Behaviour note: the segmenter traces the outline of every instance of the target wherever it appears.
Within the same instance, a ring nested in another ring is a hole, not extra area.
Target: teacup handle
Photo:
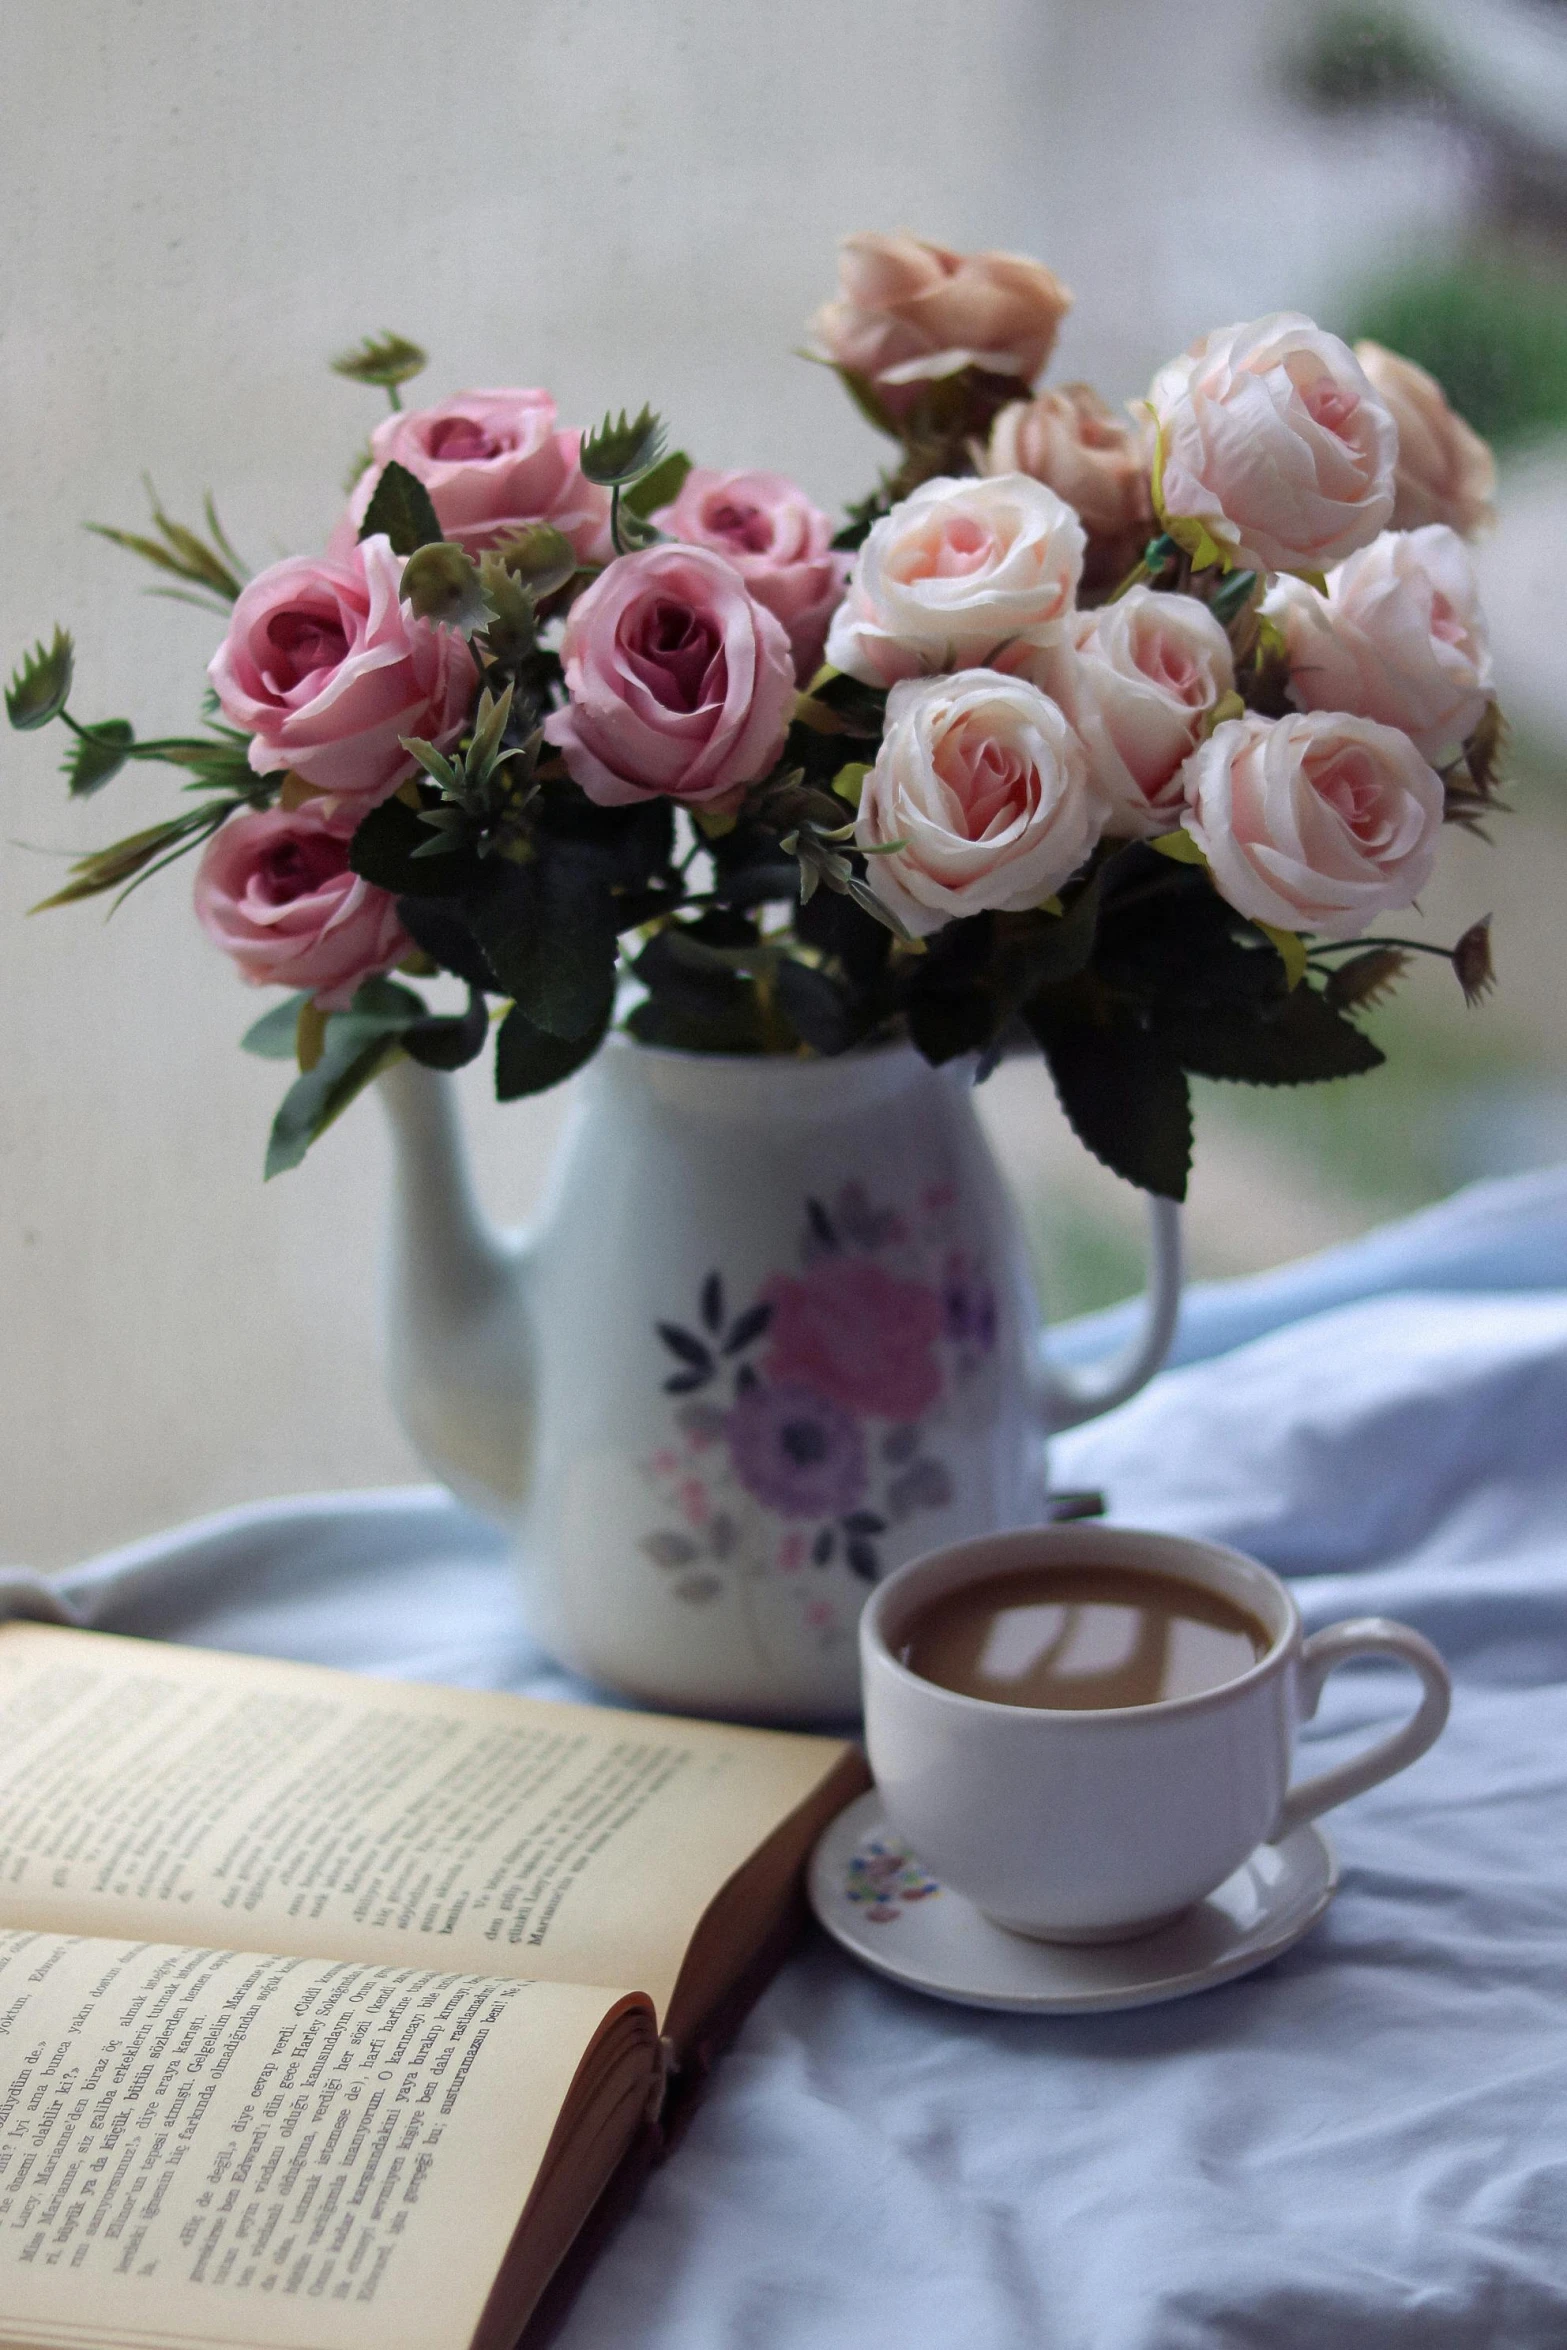
[[[1352,1658],[1370,1655],[1391,1656],[1411,1666],[1424,1687],[1420,1703],[1409,1722],[1353,1759],[1303,1781],[1288,1791],[1269,1841],[1277,1843],[1293,1829],[1406,1767],[1431,1747],[1447,1721],[1451,1700],[1451,1680],[1444,1662],[1432,1644],[1412,1628],[1381,1617],[1367,1617],[1331,1625],[1305,1639],[1298,1673],[1301,1719],[1314,1715],[1327,1674]]]

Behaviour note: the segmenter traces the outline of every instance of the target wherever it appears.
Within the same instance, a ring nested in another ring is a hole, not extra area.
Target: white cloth
[[[1238,1542],[1293,1577],[1311,1624],[1354,1612],[1397,1612],[1439,1643],[1458,1681],[1452,1723],[1432,1755],[1330,1820],[1343,1889],[1305,1942],[1257,1976],[1165,2009],[1076,2021],[982,2016],[899,1993],[817,1937],[762,1997],[683,2141],[594,2266],[559,2335],[560,2350],[1428,2350],[1562,2350],[1567,2317],[1567,1176],[1497,1184],[1298,1269],[1193,1295],[1178,1368],[1119,1413],[1058,1443],[1057,1481],[1104,1487],[1119,1518]],[[62,1578],[55,1592],[95,1624],[373,1669],[564,1695],[574,1686],[528,1644],[496,1537],[434,1492],[269,1504],[145,1543]],[[1408,1707],[1413,1692],[1396,1671],[1357,1671],[1331,1680],[1312,1742],[1314,1765]]]

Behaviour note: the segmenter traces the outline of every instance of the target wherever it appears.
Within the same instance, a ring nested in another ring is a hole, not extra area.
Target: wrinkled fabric
[[[985,2016],[895,1990],[816,1935],[763,1995],[683,2140],[594,2265],[559,2334],[561,2350],[1281,2350],[1561,2350],[1567,2318],[1567,1176],[1495,1184],[1299,1269],[1193,1294],[1184,1323],[1189,1360],[1119,1412],[1055,1445],[1058,1483],[1104,1486],[1120,1519],[1238,1542],[1293,1578],[1310,1625],[1361,1612],[1395,1612],[1435,1639],[1456,1674],[1454,1716],[1431,1755],[1329,1819],[1343,1884],[1326,1918],[1299,1946],[1251,1978],[1164,2008],[1078,2020]],[[500,1539],[433,1491],[274,1503],[141,1544],[57,1580],[56,1591],[99,1626],[551,1696],[584,1693],[531,1646],[512,1599]],[[1313,1769],[1376,1734],[1414,1701],[1396,1668],[1334,1675],[1307,1743]],[[1103,1321],[1062,1337],[1069,1352],[1117,1331]]]

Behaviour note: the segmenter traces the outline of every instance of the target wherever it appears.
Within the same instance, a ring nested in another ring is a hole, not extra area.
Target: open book
[[[0,2345],[186,2350],[202,2345],[332,2350],[507,2350],[584,2220],[778,1956],[811,1841],[865,1779],[856,1751],[828,1740],[409,1684],[28,1624],[0,1628]]]

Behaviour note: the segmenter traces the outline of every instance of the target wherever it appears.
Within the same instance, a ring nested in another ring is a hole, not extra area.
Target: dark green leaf
[[[257,1020],[241,1039],[241,1049],[261,1057],[292,1061],[295,1057],[300,1008],[310,999],[307,992],[299,992],[288,997]]]
[[[441,541],[443,534],[427,489],[409,470],[394,460],[387,464],[379,479],[358,532],[359,541],[384,533],[395,553],[410,557],[421,547]]]
[[[900,438],[900,429],[870,378],[848,368],[838,367],[834,370],[863,418],[876,430],[894,439]]]
[[[548,855],[527,867],[507,866],[469,908],[477,938],[500,983],[532,1025],[566,1041],[603,1032],[613,1009],[617,963],[616,914],[597,859],[556,842]]]
[[[443,968],[480,991],[499,992],[499,984],[477,942],[462,908],[448,899],[405,896],[399,898],[397,910],[400,921],[418,946]]]
[[[419,346],[394,333],[386,332],[380,338],[366,336],[358,348],[340,354],[328,362],[333,372],[358,383],[390,389],[410,380],[428,365],[427,355]]]
[[[362,982],[348,1011],[328,1015],[321,1055],[314,1068],[298,1078],[285,1097],[272,1127],[264,1170],[267,1179],[300,1163],[310,1146],[401,1049],[401,1034],[427,1018],[426,1006],[414,991],[384,977]]]
[[[1209,600],[1209,609],[1226,629],[1247,604],[1257,584],[1258,575],[1253,569],[1231,572]]]
[[[412,1024],[402,1032],[403,1047],[410,1057],[426,1067],[451,1071],[469,1064],[483,1049],[489,1033],[488,1009],[482,993],[472,991],[467,1009],[462,1015],[432,1018]]]
[[[67,704],[72,681],[74,647],[70,634],[56,625],[51,645],[46,649],[41,641],[19,664],[10,681],[5,697],[8,718],[13,728],[25,731],[36,730],[56,718]]]
[[[656,465],[662,454],[666,428],[650,406],[645,405],[632,420],[623,409],[617,421],[609,412],[597,429],[584,436],[579,453],[580,470],[587,479],[604,487],[632,482]]]
[[[496,1092],[502,1102],[541,1093],[570,1076],[593,1056],[602,1040],[603,1030],[567,1041],[536,1027],[515,1005],[501,1023],[496,1042]]]
[[[395,796],[372,809],[360,822],[348,847],[351,869],[376,885],[400,896],[448,898],[462,895],[478,886],[484,868],[470,852],[429,862],[416,862],[418,851],[433,837],[417,811]]]
[[[691,459],[683,451],[674,451],[665,457],[623,493],[622,506],[640,518],[650,518],[659,510],[672,504],[678,497],[691,468]]]
[[[824,972],[787,957],[780,962],[774,975],[774,992],[779,1009],[801,1041],[823,1056],[834,1056],[842,1053],[862,1037],[868,1024],[843,988],[834,983]]]
[[[1073,1009],[1046,1008],[1038,997],[1025,1014],[1045,1054],[1063,1109],[1080,1140],[1115,1173],[1143,1189],[1178,1201],[1184,1199],[1190,1164],[1192,1132],[1188,1087],[1179,1061],[1163,1041],[1129,1022],[1096,1022]]]
[[[1348,1019],[1332,1008],[1319,993],[1302,983],[1280,1002],[1250,1012],[1219,1008],[1175,1014],[1158,1022],[1159,1037],[1189,1072],[1206,1077],[1266,1085],[1313,1083],[1364,1072],[1381,1065],[1386,1056]]]
[[[62,766],[72,797],[86,797],[100,789],[122,768],[135,741],[134,728],[127,720],[110,719],[86,728],[72,739]]]

